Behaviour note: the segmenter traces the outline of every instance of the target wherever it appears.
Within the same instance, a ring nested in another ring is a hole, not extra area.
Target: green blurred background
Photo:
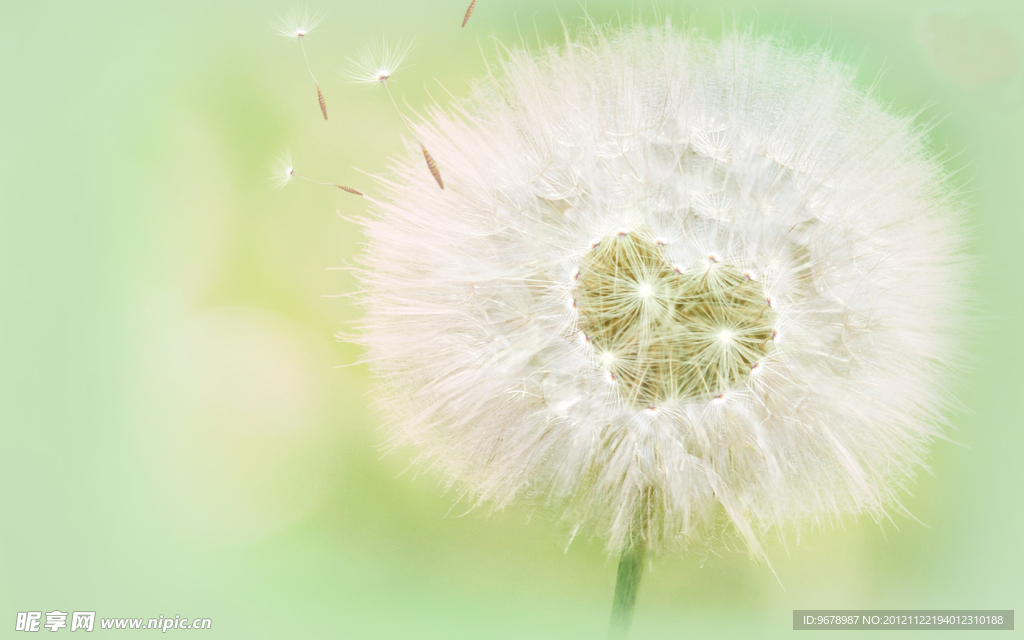
[[[371,37],[417,38],[415,52],[392,86],[412,108],[464,94],[500,41],[558,41],[563,20],[577,25],[584,7],[575,1],[481,0],[467,28],[459,28],[467,0],[322,0],[308,6],[330,14],[305,43],[332,116],[324,123],[297,44],[275,35],[269,23],[296,7],[289,1],[17,3],[0,1],[0,133],[0,415],[3,513],[0,565],[0,636],[13,635],[16,611],[95,610],[99,617],[210,617],[217,638],[602,638],[616,573],[598,541],[577,540],[565,553],[566,535],[545,512],[520,506],[489,516],[482,510],[464,515],[437,477],[408,469],[408,451],[383,457],[366,368],[353,365],[360,350],[331,337],[359,314],[349,298],[321,298],[354,290],[347,265],[361,243],[358,228],[338,217],[363,214],[364,200],[301,182],[273,191],[268,179],[271,156],[288,146],[302,174],[372,190],[372,182],[353,168],[384,172],[404,133],[381,92],[344,83],[336,70]],[[1022,594],[1022,369],[1024,186],[1024,5],[1018,1],[767,1],[757,2],[586,2],[595,21],[669,14],[714,32],[726,24],[757,24],[762,32],[788,31],[797,44],[825,43],[859,67],[864,86],[879,78],[879,95],[898,109],[940,117],[933,143],[963,184],[979,262],[976,312],[968,334],[975,367],[966,372],[955,444],[939,442],[907,505],[921,522],[900,515],[884,525],[850,519],[840,529],[809,533],[768,547],[776,577],[738,550],[657,559],[643,586],[633,638],[789,637],[793,608],[1020,608]]]

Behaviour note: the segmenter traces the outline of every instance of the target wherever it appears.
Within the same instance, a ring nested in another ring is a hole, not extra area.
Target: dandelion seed
[[[444,189],[444,185],[440,173],[434,160],[421,141],[420,145],[429,170],[437,183],[441,189]]]
[[[766,557],[760,542],[768,532],[860,514],[880,519],[897,506],[950,409],[964,286],[960,212],[941,163],[931,158],[921,132],[910,118],[891,113],[857,85],[852,71],[819,51],[793,52],[771,40],[737,33],[718,42],[662,27],[593,33],[564,51],[509,52],[500,74],[482,84],[454,115],[435,114],[430,144],[445,161],[446,177],[468,188],[441,200],[421,174],[423,161],[408,153],[388,187],[391,196],[365,224],[362,338],[381,382],[381,404],[399,439],[416,447],[455,484],[502,507],[520,498],[539,500],[556,511],[571,531],[590,532],[621,556],[614,623],[626,625],[647,552],[713,539],[723,525],[731,527],[757,558]],[[730,204],[728,215],[704,216],[692,205],[710,182]],[[701,135],[715,145],[691,145]],[[836,328],[858,326],[856,337]]]
[[[337,188],[357,196],[365,196],[365,194],[354,188],[339,184],[315,180],[296,173],[294,167],[290,154],[285,151],[275,158],[274,165],[271,174],[271,179],[272,183],[275,187],[282,188],[286,185],[294,178],[321,185],[333,187]]]
[[[384,87],[396,113],[407,130],[420,146],[429,171],[440,188],[444,190],[444,184],[436,162],[399,108],[390,88],[389,79],[399,68],[411,49],[412,41],[400,41],[391,47],[383,39],[379,44],[375,42],[365,47],[357,59],[349,59],[349,65],[346,74],[352,82]]]
[[[462,23],[462,27],[465,27],[473,12],[474,11],[477,0],[472,0],[466,12]]]
[[[294,12],[288,18],[278,18],[277,32],[284,37],[295,38],[299,41],[305,63],[316,88],[320,108],[324,119],[328,119],[327,109],[324,95],[312,70],[304,46],[304,38],[327,16],[323,11],[314,14]]]

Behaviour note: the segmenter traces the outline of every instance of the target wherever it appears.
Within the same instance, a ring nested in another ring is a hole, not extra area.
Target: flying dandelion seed
[[[326,14],[322,12],[311,14],[307,12],[295,12],[286,18],[279,18],[276,28],[279,34],[287,38],[296,38],[299,42],[307,69],[314,82],[317,91],[318,101],[324,120],[328,119],[325,99],[317,80],[311,69],[304,45],[304,38],[325,18]]]
[[[472,0],[466,12],[462,23],[462,27],[465,27],[473,12],[475,8],[477,0]]]
[[[274,161],[270,179],[273,185],[278,188],[282,188],[288,184],[294,177],[312,183],[337,188],[357,196],[365,196],[362,192],[354,188],[335,183],[318,181],[301,175],[296,173],[294,167],[290,154],[286,150],[274,159]]]
[[[399,108],[390,88],[389,79],[400,67],[409,53],[413,45],[412,41],[399,41],[392,46],[382,39],[378,45],[375,41],[362,50],[358,58],[349,60],[349,66],[344,72],[351,81],[360,84],[384,87],[396,113],[405,127],[420,147],[428,168],[437,185],[443,190],[444,184],[436,162]]]
[[[383,387],[380,403],[400,441],[421,447],[423,461],[440,470],[476,502],[502,507],[521,497],[540,500],[560,514],[570,529],[603,537],[610,552],[621,554],[612,628],[626,632],[645,556],[678,543],[705,542],[724,527],[733,530],[760,559],[765,535],[797,524],[826,524],[851,513],[877,519],[897,509],[951,405],[964,286],[959,209],[946,175],[911,118],[892,114],[854,85],[853,72],[821,51],[795,52],[771,39],[735,33],[718,42],[665,27],[593,34],[536,56],[517,50],[506,55],[501,79],[491,79],[451,113],[438,111],[413,134],[444,157],[449,189],[439,194],[410,155],[386,186],[391,195],[365,224],[368,243],[360,279],[366,314],[362,337]]]

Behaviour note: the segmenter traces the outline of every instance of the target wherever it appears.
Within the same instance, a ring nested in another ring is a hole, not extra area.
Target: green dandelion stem
[[[628,637],[648,550],[647,542],[651,526],[651,514],[650,509],[652,501],[651,489],[648,487],[641,492],[641,497],[633,524],[630,544],[622,553],[619,561],[608,636],[609,640],[626,640]]]
[[[646,556],[646,546],[640,539],[622,553],[618,567],[617,577],[608,636],[609,640],[625,640],[628,636],[644,567]]]

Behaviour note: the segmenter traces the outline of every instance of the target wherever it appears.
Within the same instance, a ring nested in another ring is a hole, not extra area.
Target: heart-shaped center
[[[632,231],[601,240],[581,261],[574,297],[579,313],[579,328],[592,345],[599,365],[605,369],[609,379],[619,386],[623,399],[640,408],[654,407],[671,400],[712,399],[742,385],[773,345],[775,314],[761,284],[753,274],[709,256],[700,264],[683,267],[670,264],[660,243]]]

